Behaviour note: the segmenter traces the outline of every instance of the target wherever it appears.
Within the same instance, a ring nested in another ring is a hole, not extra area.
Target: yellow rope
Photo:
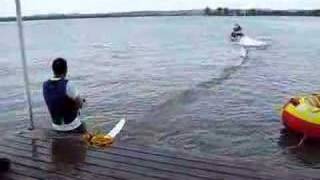
[[[315,100],[317,104],[316,103],[316,107],[320,107],[320,102],[317,95],[314,95],[312,96],[314,100]]]
[[[102,134],[93,134],[87,133],[83,135],[83,138],[85,142],[89,145],[96,147],[109,147],[114,141],[114,140],[111,136]]]

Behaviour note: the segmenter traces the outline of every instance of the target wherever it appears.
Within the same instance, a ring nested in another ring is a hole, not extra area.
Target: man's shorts
[[[72,133],[77,133],[82,134],[87,132],[86,126],[84,122],[81,122],[81,125],[77,128],[68,132]]]
[[[55,130],[53,131],[60,134],[61,132],[62,134],[66,133],[70,134],[68,133],[77,134],[83,134],[87,132],[86,126],[84,122],[81,122],[81,125],[75,129],[68,131],[59,131]]]

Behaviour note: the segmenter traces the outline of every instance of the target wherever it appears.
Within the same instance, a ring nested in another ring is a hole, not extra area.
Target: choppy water
[[[209,156],[220,155],[250,159],[257,159],[269,164],[301,169],[320,168],[320,145],[308,144],[299,149],[288,150],[288,146],[298,144],[299,138],[281,132],[282,126],[276,109],[292,95],[317,91],[320,86],[320,56],[319,35],[320,29],[319,18],[275,17],[248,17],[242,18],[220,17],[168,17],[154,18],[141,18],[88,19],[49,21],[34,21],[25,23],[27,49],[32,87],[33,102],[37,127],[48,127],[49,119],[41,94],[41,82],[51,77],[50,61],[59,55],[69,60],[70,79],[74,81],[88,101],[83,117],[91,128],[97,127],[107,131],[117,119],[124,116],[128,117],[128,124],[120,137],[120,141],[168,149],[175,149]],[[0,119],[2,127],[26,127],[26,119],[22,73],[17,40],[16,25],[12,23],[0,23]],[[254,37],[264,37],[272,40],[272,46],[266,50],[250,52],[250,57],[246,60],[239,58],[239,49],[231,45],[227,38],[234,22],[240,23],[248,34]]]

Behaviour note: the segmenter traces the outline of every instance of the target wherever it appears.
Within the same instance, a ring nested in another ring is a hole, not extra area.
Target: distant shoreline
[[[23,19],[24,21],[47,20],[70,19],[78,19],[99,18],[108,18],[131,17],[146,17],[169,16],[303,16],[316,17],[320,16],[320,10],[280,10],[258,9],[245,9],[247,10],[239,9],[233,9],[223,8],[211,9],[208,7],[202,10],[189,10],[167,11],[142,11],[130,12],[108,13],[86,14],[52,14],[40,15],[24,16]],[[0,17],[0,22],[7,22],[14,21],[17,19],[14,17]]]
[[[45,20],[49,20],[70,19],[79,19],[100,18],[110,18],[131,17],[147,17],[168,16],[199,16],[202,14],[192,14],[193,9],[189,11],[144,11],[134,12],[114,13],[108,13],[88,14],[56,14],[40,15],[24,16],[23,19],[24,21]],[[16,17],[0,17],[0,22],[5,22],[16,21]]]

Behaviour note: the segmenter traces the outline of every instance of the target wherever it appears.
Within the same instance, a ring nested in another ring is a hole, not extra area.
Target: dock
[[[30,133],[25,132],[21,133],[14,133],[1,138],[0,145],[0,157],[4,157],[9,158],[12,162],[12,166],[10,171],[1,175],[0,179],[17,180],[103,180],[206,180],[227,180],[232,179],[247,180],[251,180],[299,179],[315,179],[320,177],[318,175],[313,177],[295,173],[287,169],[282,169],[278,167],[268,167],[265,165],[254,162],[247,161],[245,162],[224,157],[208,158],[195,156],[172,151],[166,151],[116,142],[111,147],[100,149],[102,148],[89,147],[81,141],[79,137],[59,138],[54,138],[46,136],[41,137]]]

